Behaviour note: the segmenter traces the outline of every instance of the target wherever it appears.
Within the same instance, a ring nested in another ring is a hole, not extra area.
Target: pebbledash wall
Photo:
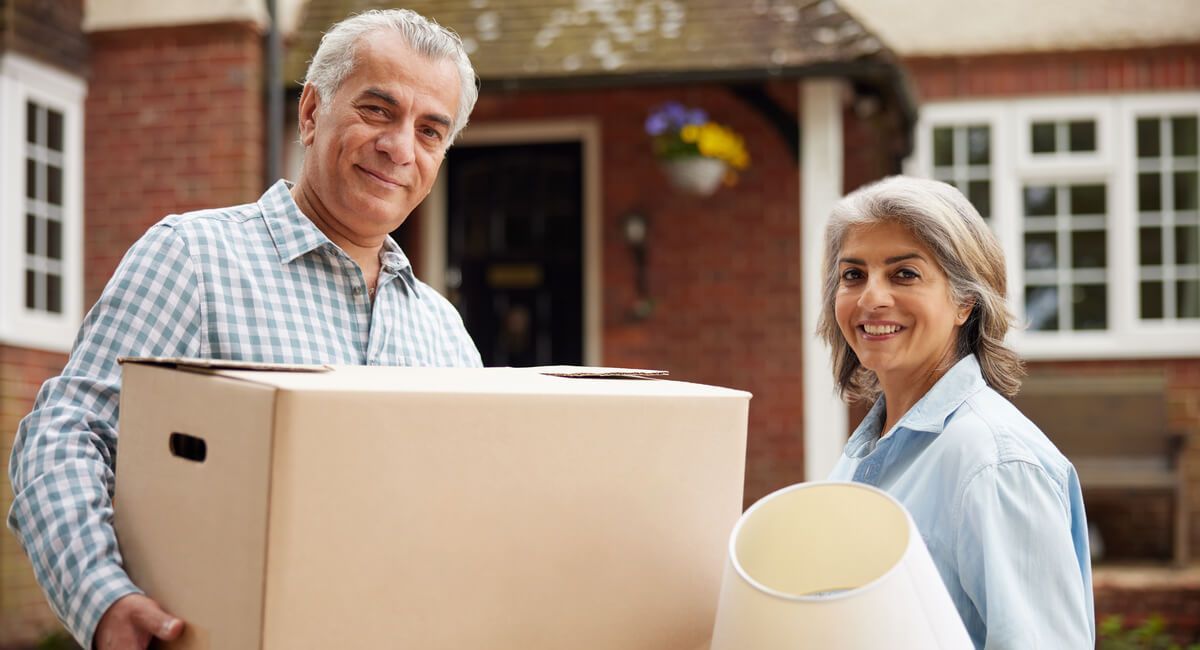
[[[116,31],[96,31],[88,35],[88,93],[84,109],[84,309],[93,304],[130,244],[150,226],[169,213],[253,201],[262,191],[262,52],[260,27],[253,22],[223,22],[188,27],[154,27]],[[14,535],[6,531],[0,537],[0,648],[28,646],[57,626]],[[40,382],[62,370],[66,355],[0,344],[0,449],[6,474],[17,423],[30,409]],[[13,497],[6,478],[0,493],[0,506],[6,515]]]

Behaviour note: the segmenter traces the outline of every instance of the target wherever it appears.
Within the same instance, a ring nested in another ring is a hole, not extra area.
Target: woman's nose
[[[866,309],[876,309],[891,306],[892,302],[892,296],[889,288],[884,280],[875,278],[868,278],[859,300],[859,306]]]

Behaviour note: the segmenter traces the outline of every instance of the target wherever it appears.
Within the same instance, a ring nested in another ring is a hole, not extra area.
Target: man
[[[184,624],[141,593],[123,571],[112,523],[121,356],[182,356],[298,363],[480,366],[480,357],[452,306],[416,277],[399,247],[388,236],[431,190],[446,150],[465,124],[477,97],[475,74],[457,36],[409,10],[373,11],[344,20],[325,35],[308,71],[299,107],[300,136],[307,155],[295,186],[279,181],[254,204],[166,217],[133,245],[84,323],[65,370],[42,387],[33,410],[21,423],[10,464],[15,497],[9,518],[55,611],[86,649],[144,649],[152,638],[170,640],[180,636]]]

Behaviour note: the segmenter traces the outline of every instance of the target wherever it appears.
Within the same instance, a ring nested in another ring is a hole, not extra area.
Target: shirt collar
[[[287,264],[303,255],[332,242],[297,206],[290,192],[292,183],[282,179],[273,184],[260,198],[258,203],[282,264]]]
[[[282,264],[287,264],[304,255],[323,246],[337,247],[297,206],[290,191],[293,184],[287,180],[281,179],[271,186],[259,199],[258,205],[262,213]],[[384,241],[380,254],[380,261],[384,272],[393,274],[401,278],[414,296],[419,296],[416,286],[416,280],[409,260],[395,241],[389,235]]]
[[[959,361],[897,422],[896,428],[940,434],[947,419],[968,398],[986,386],[976,357],[972,353]],[[864,457],[872,451],[882,432],[880,431],[885,413],[885,399],[881,395],[847,442],[844,453],[851,458]]]

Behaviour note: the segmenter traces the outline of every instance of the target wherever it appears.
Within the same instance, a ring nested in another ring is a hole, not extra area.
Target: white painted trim
[[[817,325],[822,306],[822,246],[825,224],[834,205],[843,195],[843,150],[842,101],[845,83],[835,80],[815,79],[802,82],[800,91],[801,111],[801,250],[803,370],[804,479],[809,481],[825,479],[841,456],[848,432],[848,408],[836,393],[830,349],[817,337]]]
[[[88,32],[137,28],[160,27],[228,22],[253,22],[264,30],[269,23],[265,0],[209,0],[203,3],[192,0],[88,0],[84,5],[83,31]],[[279,7],[295,22],[296,0],[284,0]]]
[[[1022,264],[1021,189],[1024,182],[1101,180],[1108,186],[1108,330],[1101,332],[1011,332],[1007,341],[1025,358],[1036,360],[1069,359],[1174,358],[1200,355],[1200,321],[1143,321],[1138,318],[1136,171],[1136,119],[1140,116],[1180,112],[1198,113],[1200,93],[1194,92],[1147,93],[935,102],[924,105],[917,127],[915,153],[906,163],[907,173],[930,176],[929,133],[933,125],[985,122],[991,125],[994,156],[993,173],[993,226],[1007,255],[1011,310],[1023,321],[1022,299],[1025,274]],[[1039,157],[1027,155],[1029,122],[1035,118],[1067,119],[1094,115],[1100,147],[1098,153]]]
[[[83,80],[19,54],[10,52],[0,56],[0,217],[0,344],[62,352],[70,350],[83,316],[83,111],[87,87]],[[25,309],[23,286],[25,263],[24,235],[25,106],[27,99],[60,112],[64,115],[63,194],[62,224],[63,228],[63,313],[56,315]]]
[[[583,182],[583,297],[583,360],[586,365],[603,365],[602,332],[602,252],[601,229],[602,221],[600,187],[601,173],[601,139],[599,124],[591,119],[472,124],[461,136],[453,148],[467,147],[475,145],[522,144],[578,141],[582,144]],[[447,200],[446,174],[440,174],[425,204],[421,255],[423,280],[441,292],[445,291]]]

